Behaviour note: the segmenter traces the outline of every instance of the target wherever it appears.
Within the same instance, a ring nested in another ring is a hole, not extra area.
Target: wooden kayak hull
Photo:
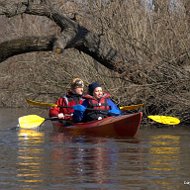
[[[53,125],[56,130],[60,132],[63,132],[67,134],[78,135],[84,135],[110,137],[134,137],[138,132],[142,119],[142,112],[137,112],[139,113],[136,113],[125,115],[114,117],[110,117],[97,121],[99,120],[89,122],[77,123],[71,124],[73,125],[66,126],[61,122],[57,121],[53,121]]]

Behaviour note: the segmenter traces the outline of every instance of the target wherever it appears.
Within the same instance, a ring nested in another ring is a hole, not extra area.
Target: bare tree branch
[[[45,16],[54,21],[62,30],[62,32],[55,42],[53,46],[55,46],[50,50],[56,49],[60,49],[62,53],[64,49],[70,48],[74,48],[85,53],[89,55],[102,64],[108,68],[117,72],[121,73],[125,72],[125,66],[123,61],[122,63],[122,56],[113,48],[108,43],[103,37],[90,31],[84,27],[79,25],[78,23],[74,21],[53,9],[53,7],[49,1],[29,0],[23,0],[21,1],[11,1],[9,2],[5,1],[0,4],[0,15],[5,15],[8,17],[12,17],[23,13],[28,14],[40,16]],[[6,53],[6,55],[2,55],[2,60],[11,56],[16,52],[15,54],[28,52],[28,50],[33,51],[41,51],[41,47],[37,48],[38,44],[34,42],[32,46],[33,41],[31,41],[31,46],[36,47],[31,49],[24,43],[20,43],[20,49],[16,48],[17,52],[13,47],[12,53]],[[48,47],[45,51],[49,51]],[[15,42],[12,43],[15,44]]]
[[[0,44],[0,62],[1,62],[12,56],[17,55],[23,53],[38,51],[52,51],[54,42],[56,40],[55,36],[38,37],[34,37],[30,36],[32,37],[27,37],[13,40],[4,42]]]

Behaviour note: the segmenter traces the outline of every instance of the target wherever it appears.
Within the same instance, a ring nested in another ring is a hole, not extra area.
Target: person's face
[[[97,87],[94,89],[93,96],[98,99],[102,97],[103,95],[102,87]]]
[[[74,89],[74,93],[80,95],[84,94],[83,93],[83,87],[78,87]]]

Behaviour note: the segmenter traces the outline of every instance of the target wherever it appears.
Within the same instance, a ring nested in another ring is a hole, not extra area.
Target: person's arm
[[[121,115],[122,112],[121,111],[114,102],[110,99],[108,99],[107,102],[110,107],[110,109],[108,115],[113,116],[111,115],[118,116],[116,115]]]
[[[59,112],[60,108],[58,107],[51,107],[49,110],[49,117],[57,117],[60,111]]]
[[[61,119],[64,119],[64,115],[61,111],[61,109],[62,108],[58,107],[60,105],[64,104],[63,103],[63,98],[59,98],[56,102],[56,103],[54,104],[59,105],[57,107],[54,107],[50,108],[49,112],[49,116],[52,117],[57,117]]]

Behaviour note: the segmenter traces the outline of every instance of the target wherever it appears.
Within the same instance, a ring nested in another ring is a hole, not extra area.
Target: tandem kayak
[[[52,121],[54,127],[56,131],[63,132],[67,134],[78,135],[102,136],[105,137],[133,137],[137,134],[140,127],[141,122],[142,118],[142,112],[137,112],[139,113],[127,114],[129,115],[116,116],[108,117],[101,120],[92,121],[88,122],[74,123],[69,125],[65,125],[60,121]]]

